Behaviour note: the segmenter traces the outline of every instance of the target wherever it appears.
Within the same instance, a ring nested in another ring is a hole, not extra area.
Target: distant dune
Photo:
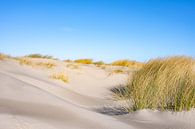
[[[128,76],[138,69],[130,69],[126,67],[118,66],[106,65],[101,62],[101,65],[92,64],[91,62],[87,64],[77,63],[70,61],[60,61],[52,58],[48,59],[27,57],[20,59],[12,59],[8,58],[0,60],[0,129],[195,129],[195,111],[173,113],[169,111],[162,112],[155,110],[147,110],[145,109],[130,113],[126,111],[123,107],[127,102],[123,100],[116,101],[113,97],[112,89],[115,87],[121,87],[126,84]],[[68,79],[65,82],[64,79]]]

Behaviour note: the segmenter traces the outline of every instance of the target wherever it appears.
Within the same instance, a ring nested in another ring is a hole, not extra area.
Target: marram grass
[[[50,69],[55,67],[56,65],[56,64],[49,62],[33,62],[31,59],[27,58],[21,58],[19,59],[18,59],[20,64],[23,65],[28,65],[33,67],[37,67]]]
[[[138,62],[134,61],[126,60],[118,60],[113,62],[112,61],[111,65],[116,66],[122,66],[126,67],[139,69],[140,68],[143,66],[143,63]]]
[[[50,77],[54,79],[63,81],[65,83],[69,82],[69,78],[66,74],[62,73],[56,73],[58,74],[54,74]]]
[[[75,60],[76,63],[85,64],[92,64],[93,62],[93,60],[91,59],[79,59]]]
[[[132,79],[133,80],[129,81],[128,88],[129,97],[133,103],[132,110],[148,109],[167,110],[177,111],[190,110],[190,109],[195,107],[195,75],[193,69],[194,65],[194,61],[192,58],[181,56],[182,57],[177,57],[161,58],[153,60],[152,60],[147,63],[138,71],[134,74]]]
[[[2,54],[0,54],[0,60],[4,60],[5,58],[6,57]]]

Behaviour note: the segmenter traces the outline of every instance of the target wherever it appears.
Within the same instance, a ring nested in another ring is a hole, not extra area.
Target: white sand
[[[33,68],[30,66],[23,66],[18,64],[18,62],[11,60],[0,61],[0,129],[195,129],[195,111],[176,113],[145,110],[140,111],[124,115],[117,115],[114,110],[107,110],[103,107],[110,107],[114,105],[113,101],[109,99],[111,96],[109,89],[118,85],[125,83],[127,75],[123,74],[115,74],[108,76],[109,72],[91,65],[83,65],[78,69],[66,68],[67,63],[49,60],[49,61],[57,63],[57,67],[51,70],[39,68]],[[64,71],[69,77],[71,81],[66,84],[56,80],[52,80],[49,76],[54,73]],[[104,113],[99,113],[99,111]]]

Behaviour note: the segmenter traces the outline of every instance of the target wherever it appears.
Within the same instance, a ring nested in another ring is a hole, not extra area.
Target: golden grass
[[[127,91],[129,91],[127,86],[119,85],[119,86],[111,88],[110,90],[113,94],[112,95],[114,100],[118,101],[119,100],[128,100],[129,94],[129,92]]]
[[[0,60],[4,60],[6,58],[14,58],[11,56],[6,54],[0,53]]]
[[[66,74],[62,73],[56,73],[58,74],[54,74],[50,77],[54,79],[63,81],[65,83],[69,82],[69,78]]]
[[[48,62],[39,62],[35,63],[35,66],[38,66],[50,69],[56,66],[54,63]]]
[[[7,56],[1,53],[0,54],[0,60],[4,60]]]
[[[126,72],[124,70],[120,69],[114,69],[116,70],[112,70],[108,75],[109,76],[115,74],[124,74]]]
[[[144,109],[148,109],[171,110],[176,111],[189,110],[195,107],[195,75],[193,71],[194,61],[192,58],[181,56],[182,57],[177,57],[161,58],[149,61],[148,63],[143,66],[143,68],[136,72],[133,76],[133,77],[132,81],[129,81],[128,88],[128,93],[129,98],[133,101],[133,105],[132,109],[135,110]]]
[[[117,61],[113,61],[115,62],[111,63],[111,65],[116,66],[122,66],[132,68],[141,68],[143,65],[144,64],[139,62],[127,60],[119,60]]]
[[[85,64],[92,64],[93,62],[93,60],[91,59],[79,59],[75,60],[76,63]]]
[[[32,67],[33,63],[31,60],[30,60],[26,58],[18,58],[20,64],[23,65],[31,65]]]
[[[20,58],[18,59],[20,64],[23,65],[28,65],[34,67],[38,67],[50,69],[55,67],[56,65],[54,63],[48,62],[35,62],[34,60],[34,62],[28,58]]]

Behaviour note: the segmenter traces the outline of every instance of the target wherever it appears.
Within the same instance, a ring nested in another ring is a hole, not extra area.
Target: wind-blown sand
[[[74,69],[66,67],[67,63],[53,60],[48,60],[57,64],[57,66],[53,69],[32,68],[31,66],[26,66],[20,65],[17,61],[8,59],[0,62],[0,129],[195,129],[195,111],[175,113],[146,110],[139,111],[132,113],[122,113],[112,110],[118,104],[111,99],[111,93],[109,89],[125,83],[127,78],[127,74],[117,74],[109,75],[108,71],[91,65],[81,65],[79,69]],[[63,71],[69,76],[70,80],[67,84],[60,81],[51,79],[49,76],[56,72],[60,72]],[[45,61],[45,60],[38,59],[38,60]]]

